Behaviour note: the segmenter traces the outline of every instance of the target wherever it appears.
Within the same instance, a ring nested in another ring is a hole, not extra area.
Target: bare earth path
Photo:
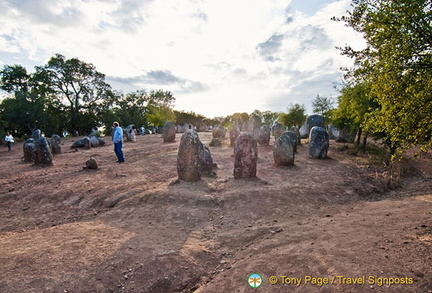
[[[258,178],[251,180],[234,180],[232,175],[233,165],[233,150],[226,141],[222,147],[210,147],[214,161],[218,164],[215,176],[207,176],[197,183],[177,182],[176,159],[180,133],[176,143],[164,144],[158,135],[139,136],[136,143],[124,143],[126,163],[118,165],[110,141],[105,147],[71,150],[72,139],[65,140],[62,147],[63,153],[54,157],[54,167],[41,167],[23,163],[21,145],[17,143],[9,154],[4,146],[0,150],[0,292],[289,292],[432,292],[432,187],[431,160],[425,158],[416,165],[418,175],[405,180],[399,189],[387,192],[372,169],[360,164],[332,143],[328,160],[313,160],[308,157],[308,144],[299,146],[295,166],[282,168],[273,167],[272,146],[259,146]],[[254,273],[261,275],[261,286],[255,289],[248,285],[248,276]],[[99,170],[83,169],[85,161],[92,157],[99,163]],[[211,133],[199,133],[202,142],[208,145]]]

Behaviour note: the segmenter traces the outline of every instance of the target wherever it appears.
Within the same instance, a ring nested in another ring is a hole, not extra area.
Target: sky
[[[20,64],[33,73],[35,66],[43,66],[57,53],[64,55],[66,59],[75,58],[94,65],[98,71],[106,75],[106,80],[115,90],[127,93],[143,89],[148,92],[160,89],[171,92],[176,99],[174,108],[180,111],[193,112],[210,118],[230,115],[237,112],[251,113],[255,110],[265,111],[286,112],[291,105],[296,103],[305,105],[308,113],[312,114],[312,101],[317,95],[336,99],[343,77],[342,67],[351,67],[354,61],[341,54],[337,47],[348,45],[361,49],[364,45],[363,37],[342,23],[333,21],[331,17],[345,15],[350,8],[350,0],[37,0],[1,0],[0,5],[0,66]]]

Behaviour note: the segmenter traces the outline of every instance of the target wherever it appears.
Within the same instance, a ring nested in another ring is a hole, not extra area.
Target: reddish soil
[[[233,149],[226,141],[222,147],[210,147],[217,169],[197,183],[177,182],[176,160],[180,133],[176,143],[164,143],[159,135],[138,136],[136,143],[126,142],[124,148],[126,163],[118,165],[110,141],[103,147],[88,149],[70,149],[73,139],[64,139],[61,154],[54,156],[54,166],[42,167],[23,162],[22,144],[16,142],[11,153],[4,146],[0,150],[0,293],[27,292],[236,292],[432,292],[432,166],[430,157],[409,160],[409,172],[398,182],[399,188],[390,190],[387,186],[388,175],[367,164],[364,157],[353,157],[332,141],[328,160],[315,160],[308,157],[308,144],[299,145],[295,166],[282,168],[273,166],[272,146],[259,146],[258,174],[256,179],[233,180]],[[248,285],[248,276],[253,273],[261,274],[262,284],[257,290]],[[96,170],[83,169],[88,158],[94,158],[100,167]],[[200,133],[201,142],[209,145],[211,133]]]

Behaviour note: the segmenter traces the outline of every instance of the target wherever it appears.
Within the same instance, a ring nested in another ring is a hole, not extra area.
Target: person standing
[[[122,149],[123,137],[123,131],[118,122],[114,122],[113,124],[114,130],[112,140],[114,144],[114,150],[118,160],[117,162],[122,163],[125,161]]]
[[[9,133],[11,132],[7,132],[5,138],[6,144],[7,142],[8,152],[11,151],[12,145],[13,141],[14,143],[13,136]]]

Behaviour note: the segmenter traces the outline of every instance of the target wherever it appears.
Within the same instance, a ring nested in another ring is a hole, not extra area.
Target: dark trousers
[[[10,151],[12,146],[12,142],[8,141],[7,143],[8,151]]]
[[[114,143],[114,149],[115,153],[117,156],[119,162],[124,162],[124,158],[122,150],[122,142],[120,141],[121,142]]]

